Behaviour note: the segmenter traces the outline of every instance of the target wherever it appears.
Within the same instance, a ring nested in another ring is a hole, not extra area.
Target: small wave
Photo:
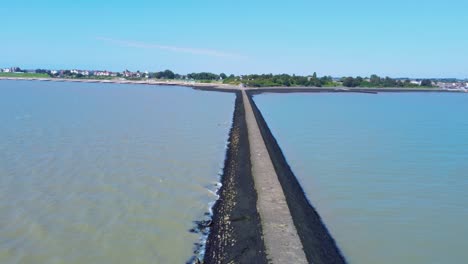
[[[28,114],[25,115],[15,116],[15,120],[23,120],[30,119],[32,116]]]

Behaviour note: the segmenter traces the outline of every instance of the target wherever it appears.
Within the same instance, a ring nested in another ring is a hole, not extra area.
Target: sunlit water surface
[[[203,219],[208,207],[216,198],[213,192],[223,164],[227,139],[232,117],[234,94],[195,91],[189,88],[152,86],[14,81],[0,81],[0,263],[183,263],[189,259],[200,236],[189,232],[194,220]]]
[[[347,259],[352,263],[368,264],[415,263],[468,263],[468,94],[451,94],[421,93],[399,94],[264,94],[254,98],[283,150],[288,161],[303,187],[308,197],[319,212]]]

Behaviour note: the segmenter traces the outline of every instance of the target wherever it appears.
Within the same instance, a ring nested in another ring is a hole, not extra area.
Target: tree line
[[[252,74],[248,75],[236,76],[231,75],[222,82],[227,83],[235,83],[233,84],[241,83],[247,86],[252,87],[259,87],[282,86],[309,86],[320,87],[333,84],[333,80],[331,76],[324,76],[320,78],[315,73],[309,76],[303,76],[284,74],[260,74]]]
[[[432,81],[428,79],[421,80],[419,83],[414,83],[407,79],[403,80],[386,77],[381,77],[377,75],[372,75],[368,78],[356,77],[344,77],[338,80],[334,80],[331,76],[326,76],[318,77],[316,72],[306,76],[283,74],[259,74],[237,75],[232,74],[228,76],[224,73],[219,74],[207,72],[193,73],[185,75],[174,74],[171,70],[164,70],[166,71],[150,74],[150,78],[167,79],[187,79],[199,81],[221,81],[226,84],[230,84],[237,85],[241,84],[250,87],[265,87],[284,86],[288,87],[295,86],[316,87],[331,86],[360,87],[373,87],[377,88],[382,87],[432,87]]]
[[[304,76],[299,75],[279,74],[258,74],[238,75],[221,73],[219,74],[208,72],[191,73],[184,75],[175,73],[168,69],[166,70],[147,73],[142,73],[137,70],[138,76],[131,79],[142,79],[146,78],[159,79],[168,79],[191,80],[203,82],[221,82],[227,84],[237,85],[241,84],[250,87],[265,87],[284,86],[288,87],[295,86],[316,87],[333,86],[356,87],[373,87],[377,88],[382,87],[432,87],[432,81],[428,79],[422,80],[419,82],[412,82],[408,79],[395,79],[388,77],[381,77],[374,74],[369,77],[343,77],[340,79],[334,79],[330,76],[326,76],[318,77],[316,73]],[[68,69],[61,72],[61,75],[81,78],[86,76],[72,74]],[[49,70],[41,69],[37,69],[35,73],[45,73],[54,77]],[[116,73],[116,77],[125,77],[120,73]]]
[[[421,80],[420,83],[413,83],[408,79],[403,80],[395,79],[388,77],[383,78],[378,76],[374,74],[369,77],[371,78],[353,77],[342,77],[340,81],[344,87],[377,87],[375,88],[381,87],[421,87],[419,86],[428,87],[432,87],[432,81],[428,79]]]

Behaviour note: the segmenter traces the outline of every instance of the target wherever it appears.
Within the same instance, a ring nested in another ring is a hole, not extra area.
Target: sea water
[[[318,212],[347,259],[351,263],[371,264],[378,263],[468,263],[468,94],[428,93],[334,94],[266,94],[253,97],[309,199]]]
[[[205,218],[210,206],[216,199],[216,187],[223,164],[235,97],[231,94],[198,91],[182,87],[25,81],[0,81],[0,263],[184,263],[193,255],[194,245],[201,235],[188,232],[194,225],[193,221]]]

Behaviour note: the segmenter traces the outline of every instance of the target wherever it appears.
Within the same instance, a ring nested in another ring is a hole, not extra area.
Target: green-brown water
[[[226,144],[232,116],[234,95],[230,94],[202,92],[180,87],[140,86],[134,85],[60,83],[16,81],[0,81],[0,263],[183,263],[189,259],[199,235],[187,231],[194,226],[192,221],[203,219],[208,207],[216,198],[213,193],[223,164]]]

